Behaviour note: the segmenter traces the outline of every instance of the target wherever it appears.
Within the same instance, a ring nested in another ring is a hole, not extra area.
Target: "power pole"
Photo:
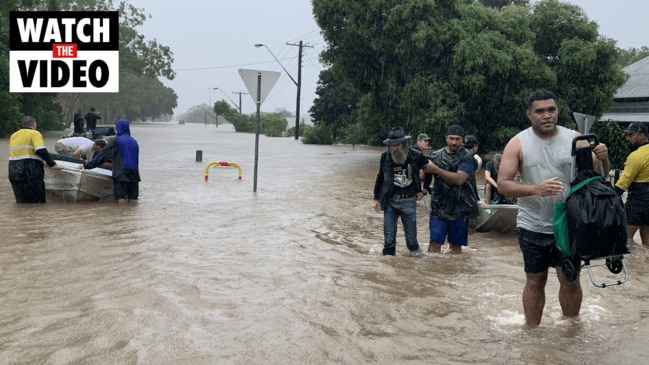
[[[239,96],[239,103],[238,107],[239,111],[239,114],[242,114],[242,99],[241,95],[243,94],[248,95],[248,93],[240,92],[231,92],[234,94],[238,94]]]
[[[302,57],[303,49],[304,47],[308,47],[313,48],[313,46],[304,45],[301,39],[298,44],[286,43],[287,45],[294,46],[299,46],[298,61],[298,72],[296,85],[297,89],[296,111],[295,116],[296,119],[295,124],[295,140],[299,140],[300,106],[301,82]]]

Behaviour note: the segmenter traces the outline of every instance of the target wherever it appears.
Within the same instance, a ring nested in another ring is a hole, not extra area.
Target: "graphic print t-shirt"
[[[413,182],[412,174],[409,170],[409,165],[405,164],[401,165],[393,164],[394,179],[394,183],[395,187],[400,188],[405,188]]]

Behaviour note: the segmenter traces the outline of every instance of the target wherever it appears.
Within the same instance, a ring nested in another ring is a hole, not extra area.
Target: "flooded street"
[[[441,254],[410,258],[399,226],[396,257],[382,257],[382,213],[373,212],[371,202],[374,179],[378,168],[380,148],[305,145],[290,138],[268,138],[260,135],[257,192],[253,193],[255,134],[234,133],[230,126],[181,125],[148,123],[131,125],[132,136],[140,143],[140,202],[118,206],[114,201],[83,203],[48,202],[44,205],[16,205],[7,176],[8,139],[0,139],[0,190],[0,364],[486,364],[639,364],[645,362],[649,332],[649,250],[636,245],[625,259],[631,278],[623,285],[601,289],[591,285],[587,274],[580,277],[585,292],[581,318],[576,322],[562,319],[557,297],[558,283],[551,269],[542,325],[534,330],[525,329],[521,299],[524,277],[522,259],[515,236],[490,233],[471,233],[468,250],[462,255]],[[425,248],[428,240],[428,211],[420,203],[418,220],[420,244]],[[239,163],[244,174],[241,182],[234,167],[212,167],[205,182],[205,165],[213,160]],[[46,134],[46,147],[52,152],[60,132]],[[602,277],[609,275],[606,268],[598,267],[595,272]],[[202,150],[203,162],[195,162],[196,150]]]

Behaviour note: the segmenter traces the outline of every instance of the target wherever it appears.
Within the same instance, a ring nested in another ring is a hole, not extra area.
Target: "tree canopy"
[[[614,41],[598,34],[596,23],[589,20],[579,7],[556,0],[536,1],[532,7],[525,1],[413,0],[313,0],[313,12],[327,45],[321,57],[330,69],[322,72],[317,90],[318,98],[310,112],[316,124],[330,125],[333,131],[361,143],[380,145],[390,126],[401,125],[412,135],[427,133],[433,136],[433,145],[442,145],[445,129],[452,124],[461,124],[467,133],[478,135],[482,148],[500,150],[513,135],[530,124],[524,114],[527,98],[534,90],[542,88],[554,91],[560,98],[560,123],[575,128],[572,112],[576,111],[599,116],[611,107],[615,91],[625,82],[626,76],[617,63],[617,51]]]
[[[147,18],[143,9],[137,8],[123,0],[115,3],[109,0],[5,0],[0,3],[0,107],[3,111],[3,117],[0,121],[0,135],[6,135],[18,129],[21,115],[26,114],[32,115],[37,119],[39,128],[46,130],[60,130],[70,125],[73,112],[77,109],[87,110],[92,106],[102,113],[104,123],[110,123],[118,118],[137,119],[153,119],[172,114],[173,110],[177,105],[177,96],[173,90],[163,85],[158,78],[163,77],[171,80],[176,76],[171,66],[173,62],[173,54],[170,49],[154,40],[148,40],[136,30]],[[120,93],[63,93],[55,94],[33,93],[9,93],[9,34],[8,27],[10,11],[110,11],[119,11],[120,21],[119,31]]]

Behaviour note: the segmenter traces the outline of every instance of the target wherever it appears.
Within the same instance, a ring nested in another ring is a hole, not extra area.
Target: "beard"
[[[390,153],[392,158],[395,163],[400,164],[405,164],[406,161],[408,156],[407,146],[405,145],[400,145],[400,147],[396,150],[390,150]]]

